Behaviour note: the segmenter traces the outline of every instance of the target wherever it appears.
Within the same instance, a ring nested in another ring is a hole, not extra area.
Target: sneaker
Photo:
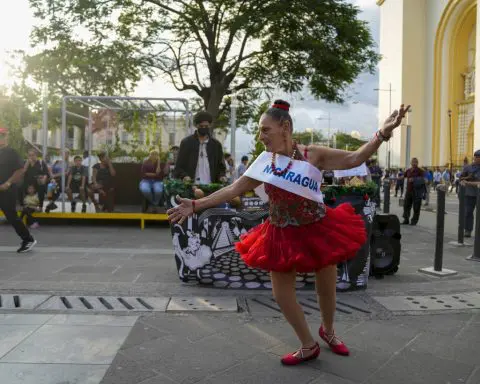
[[[38,222],[33,223],[30,227],[30,229],[36,229],[40,227]]]
[[[36,240],[32,238],[32,239],[27,241],[23,241],[20,247],[17,251],[17,253],[25,253],[31,251],[37,242]]]
[[[464,233],[464,237],[467,238],[471,238],[471,231],[465,231]]]

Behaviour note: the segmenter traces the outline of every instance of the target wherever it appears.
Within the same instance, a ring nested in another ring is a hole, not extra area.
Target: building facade
[[[476,63],[480,61],[477,46],[480,42],[476,23],[479,10],[476,0],[377,0],[380,7],[380,52],[382,59],[379,65],[379,120],[380,124],[387,116],[402,103],[412,104],[412,111],[388,145],[383,146],[379,152],[379,161],[382,166],[403,167],[409,163],[408,157],[419,157],[420,164],[444,166],[448,164],[461,165],[466,157],[471,162],[475,149],[480,149],[480,120],[474,118],[480,111],[480,100],[475,99],[475,89],[480,80],[476,75]],[[407,125],[410,125],[410,139],[407,141]]]

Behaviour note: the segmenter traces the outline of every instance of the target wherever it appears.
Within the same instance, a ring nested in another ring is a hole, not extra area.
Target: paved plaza
[[[444,267],[458,271],[457,275],[441,279],[418,273],[418,268],[433,266],[435,213],[423,211],[418,227],[402,227],[402,258],[398,274],[380,279],[370,279],[367,291],[338,294],[337,331],[351,349],[352,355],[346,358],[335,355],[323,346],[319,359],[299,367],[281,367],[278,356],[298,348],[298,342],[273,301],[270,291],[222,290],[181,283],[176,274],[169,229],[166,225],[153,225],[142,231],[135,225],[43,224],[35,233],[38,243],[34,252],[20,255],[15,253],[18,240],[9,226],[0,224],[0,382],[11,384],[63,384],[256,383],[365,384],[390,383],[480,383],[480,364],[476,347],[480,339],[480,281],[480,263],[465,260],[472,252],[472,247],[457,248],[448,244],[455,236],[457,217],[453,214],[446,215]],[[301,291],[298,300],[306,312],[313,334],[318,330],[320,318],[312,292]],[[398,202],[392,201],[392,212],[398,211]],[[423,305],[413,306],[418,299]]]

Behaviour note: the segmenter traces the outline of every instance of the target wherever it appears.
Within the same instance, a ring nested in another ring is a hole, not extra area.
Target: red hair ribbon
[[[281,104],[274,104],[273,103],[272,108],[276,108],[284,110],[288,112],[289,110],[289,106]]]

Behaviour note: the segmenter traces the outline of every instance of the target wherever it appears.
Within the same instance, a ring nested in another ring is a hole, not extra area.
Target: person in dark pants
[[[12,148],[8,146],[8,130],[5,128],[0,128],[0,207],[9,223],[11,224],[18,235],[22,240],[21,246],[16,252],[21,253],[30,251],[37,242],[32,236],[17,214],[16,206],[16,202],[18,194],[16,184],[21,181],[24,175],[24,162],[18,153]]]
[[[395,196],[396,198],[400,190],[400,196],[402,199],[404,192],[404,182],[405,178],[404,177],[404,173],[402,169],[399,169],[399,170],[396,177]]]
[[[424,176],[424,171],[418,167],[418,159],[412,157],[411,166],[405,173],[405,178],[407,182],[404,205],[404,212],[403,214],[404,220],[402,224],[407,225],[407,224],[416,225],[419,219],[422,199],[425,197],[426,189]],[[410,216],[412,207],[413,205],[413,216],[410,222]]]
[[[476,201],[478,188],[480,185],[480,150],[477,150],[474,155],[474,160],[472,164],[465,166],[460,177],[460,182],[465,188],[465,230],[464,237],[470,237],[473,230],[474,220],[474,213],[476,206]]]

